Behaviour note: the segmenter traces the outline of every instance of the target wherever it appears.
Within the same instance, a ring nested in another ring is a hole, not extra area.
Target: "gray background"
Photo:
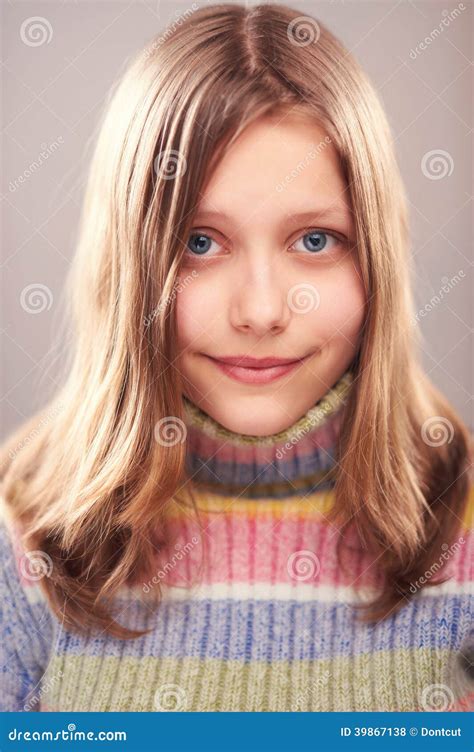
[[[45,402],[56,390],[66,342],[58,334],[62,316],[60,304],[63,283],[76,243],[78,218],[92,142],[105,93],[137,49],[193,4],[189,2],[130,1],[21,2],[2,0],[2,149],[2,327],[3,337],[2,402],[2,433],[6,434]],[[433,31],[460,3],[436,2],[327,0],[327,2],[301,1],[287,4],[326,23],[360,61],[382,97],[394,135],[395,146],[410,201],[413,258],[416,274],[416,308],[426,312],[419,319],[423,338],[423,357],[426,370],[473,430],[471,386],[472,277],[472,174],[472,2],[464,1],[464,10],[439,33]],[[28,18],[43,16],[43,44],[38,44],[40,37],[28,36]],[[446,153],[426,171],[421,168],[424,155],[441,150]],[[430,302],[446,283],[449,289],[438,301]],[[423,51],[418,46],[427,36],[431,41]],[[435,173],[445,163],[449,174]],[[37,285],[45,287],[35,296]]]

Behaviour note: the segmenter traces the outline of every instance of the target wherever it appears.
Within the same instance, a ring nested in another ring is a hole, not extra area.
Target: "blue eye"
[[[343,240],[329,232],[315,229],[311,229],[305,233],[292,244],[291,248],[300,251],[308,251],[314,255],[329,255],[334,247],[345,244]],[[214,258],[222,246],[219,242],[204,232],[197,231],[190,234],[187,245],[187,249],[190,254],[196,257],[203,257]],[[303,243],[303,247],[298,247],[298,243]],[[212,250],[212,244],[216,246]]]
[[[322,251],[328,252],[331,248],[331,241],[337,245],[338,241],[338,238],[326,232],[317,230],[312,230],[306,233],[297,240],[294,246],[303,239],[304,249],[316,254]]]
[[[202,233],[195,233],[190,236],[187,247],[192,253],[200,255],[207,253],[213,241],[210,237]]]

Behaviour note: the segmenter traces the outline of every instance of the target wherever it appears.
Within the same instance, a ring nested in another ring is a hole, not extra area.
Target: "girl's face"
[[[248,127],[220,161],[200,198],[179,279],[177,300],[178,352],[176,364],[183,378],[185,396],[225,427],[238,433],[261,436],[274,433],[289,427],[313,406],[342,376],[357,353],[364,316],[365,294],[360,276],[347,190],[335,148],[325,131],[303,116],[292,113],[279,122],[277,117],[263,117]],[[224,364],[221,359],[237,359],[242,365]],[[287,365],[273,364],[282,358]],[[244,358],[258,359],[246,364]]]

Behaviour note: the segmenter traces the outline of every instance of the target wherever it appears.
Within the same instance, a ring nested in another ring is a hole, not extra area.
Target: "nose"
[[[256,259],[249,267],[247,259],[246,271],[242,270],[235,282],[235,288],[230,309],[231,325],[242,332],[254,332],[257,336],[261,337],[267,334],[277,334],[284,330],[288,325],[291,313],[287,299],[287,286],[276,261],[271,262],[267,259]]]

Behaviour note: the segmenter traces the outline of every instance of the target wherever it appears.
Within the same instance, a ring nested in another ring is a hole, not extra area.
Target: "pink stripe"
[[[276,525],[276,520],[272,514],[272,527],[271,550],[271,566],[270,579],[271,583],[275,583],[277,575],[277,562],[279,554],[279,542],[280,538],[275,529]]]
[[[249,579],[250,583],[255,582],[256,573],[255,569],[256,559],[255,553],[256,543],[256,523],[255,518],[251,518],[248,520],[249,530],[249,547],[248,551],[249,557]]]
[[[474,541],[474,530],[469,533],[464,532],[462,536],[465,542],[462,546],[459,568],[461,575],[464,580],[472,579],[472,557]]]
[[[203,584],[252,581],[278,583],[290,582],[287,567],[288,557],[297,550],[311,550],[318,556],[322,566],[316,582],[327,585],[354,585],[358,587],[377,584],[380,579],[380,568],[377,563],[370,567],[370,557],[361,550],[344,547],[345,570],[340,566],[336,556],[337,530],[315,512],[314,518],[304,518],[290,514],[285,518],[275,520],[271,512],[266,515],[248,518],[243,515],[232,515],[231,501],[227,513],[202,514],[202,521],[207,531],[203,533],[204,543],[208,548],[208,560],[203,568]],[[157,557],[157,571],[170,563],[164,582],[177,585],[193,581],[203,554],[203,543],[198,525],[194,519],[186,517],[180,521],[170,521],[171,549]],[[474,531],[463,530],[462,535],[465,541],[450,557],[434,578],[449,577],[457,583],[473,581],[472,554],[474,542]],[[21,574],[22,551],[17,530],[11,532],[18,573],[24,589],[38,588],[38,582]],[[180,560],[176,560],[175,554],[184,548],[188,544]],[[192,543],[193,535],[199,539],[197,544]],[[311,586],[311,580],[301,584]]]
[[[321,564],[317,582],[326,585],[353,585],[357,588],[368,585],[377,585],[380,581],[380,566],[365,551],[343,547],[343,560],[345,567],[341,567],[336,557],[337,530],[320,519],[290,517],[276,522],[271,516],[251,518],[232,516],[232,526],[227,515],[211,515],[212,521],[203,537],[208,549],[208,560],[203,569],[203,583],[250,582],[288,583],[292,581],[287,570],[288,558],[296,551],[308,550],[315,553]],[[183,576],[189,578],[202,558],[202,540],[183,557],[181,562],[175,562],[164,581],[170,584],[178,584],[183,581]],[[442,571],[442,575],[451,575],[456,582],[470,581],[469,571],[460,565],[461,557],[465,556],[464,549],[468,544],[467,540],[461,549],[451,556]],[[173,531],[182,548],[193,535],[199,536],[190,519],[182,528],[176,522]],[[267,555],[270,547],[272,555]],[[311,581],[301,583],[311,585]]]
[[[232,515],[226,515],[225,523],[226,531],[227,557],[227,562],[229,581],[232,581],[234,576],[232,558],[233,552],[232,539],[233,541],[232,522],[233,518]]]
[[[325,584],[333,584],[338,580],[340,567],[336,560],[335,537],[325,522],[310,519],[292,518],[275,522],[271,517],[259,518],[234,517],[231,532],[225,515],[216,515],[204,535],[204,541],[208,548],[208,560],[203,570],[202,582],[206,584],[236,581],[241,582],[256,581],[260,582],[291,583],[287,568],[288,558],[296,551],[310,550],[320,559],[321,567],[318,582]],[[203,553],[201,540],[179,561],[175,561],[163,581],[169,584],[179,584],[190,571],[190,567],[198,566]],[[182,549],[194,534],[198,537],[198,526],[193,531],[189,522],[187,527],[175,525],[173,532]],[[350,584],[355,572],[348,566],[348,575],[342,577],[343,584]],[[371,569],[358,585],[366,584],[371,578]],[[162,562],[158,567],[163,569],[167,561],[165,553]],[[272,557],[268,555],[269,543],[271,538]],[[233,550],[233,566],[229,554],[229,547]]]
[[[191,427],[188,431],[187,438],[187,449],[193,454],[210,458],[217,456],[219,461],[234,462],[241,464],[250,464],[254,462],[257,449],[251,445],[236,446],[231,443],[222,444],[220,440],[203,434],[195,428]],[[302,458],[314,454],[315,446],[325,449],[332,447],[339,424],[342,419],[338,414],[333,420],[326,425],[310,432],[286,449],[282,461],[292,458],[295,454]],[[276,460],[274,455],[279,445],[274,446],[258,446],[257,451],[259,465]],[[281,447],[285,446],[284,442]]]
[[[188,556],[185,557],[186,569],[186,581],[189,582],[191,578],[191,562]],[[190,540],[192,538],[192,534],[190,530],[189,520],[187,518],[184,523],[185,527],[184,531],[186,540]]]

